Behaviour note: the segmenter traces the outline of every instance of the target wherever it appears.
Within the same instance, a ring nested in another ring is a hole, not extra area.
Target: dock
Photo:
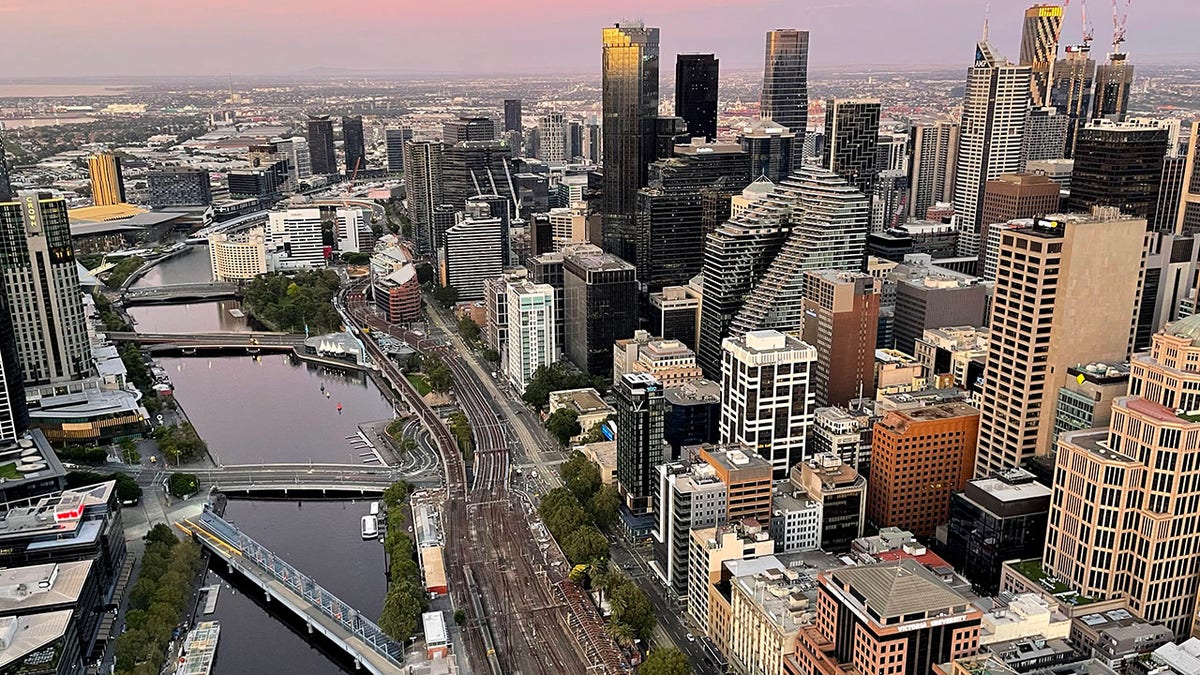
[[[220,631],[219,623],[215,621],[202,622],[189,632],[185,641],[176,675],[210,675],[216,652]]]
[[[219,584],[212,585],[203,587],[199,590],[206,595],[202,612],[205,615],[209,615],[215,612],[220,588]]]

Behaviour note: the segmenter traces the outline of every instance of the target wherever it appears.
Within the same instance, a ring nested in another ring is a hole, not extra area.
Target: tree
[[[539,514],[547,527],[556,540],[562,541],[571,532],[590,523],[587,514],[574,496],[568,489],[559,487],[552,490],[544,496],[538,508]]]
[[[586,565],[603,558],[607,555],[608,547],[608,542],[604,535],[592,524],[570,531],[562,541],[563,552],[572,563]]]
[[[473,343],[477,342],[481,334],[481,329],[470,317],[464,315],[457,320],[458,328],[460,336],[469,343]]]
[[[676,648],[659,648],[652,651],[638,669],[638,675],[689,675],[690,669],[686,655]]]
[[[611,485],[601,485],[592,496],[588,503],[587,509],[595,525],[603,530],[610,531],[616,523],[618,510],[620,502],[620,497],[615,487]]]
[[[573,437],[581,433],[581,427],[578,421],[578,414],[575,410],[563,407],[557,410],[548,417],[545,423],[545,428],[555,437],[559,444],[564,446],[568,445]]]
[[[453,378],[447,366],[439,360],[434,360],[431,365],[426,365],[426,379],[431,389],[436,392],[441,393],[449,392],[453,384]]]
[[[434,299],[444,308],[449,308],[454,306],[458,299],[458,290],[452,285],[439,286],[434,289],[433,294]]]
[[[431,284],[435,281],[435,274],[433,266],[426,262],[420,262],[415,265],[419,284],[423,286]]]
[[[500,355],[497,351],[490,349],[484,349],[481,354],[484,360],[494,365],[499,364],[500,360]]]
[[[607,422],[613,420],[614,416],[611,415],[605,420],[592,425],[590,429],[586,430],[580,441],[581,444],[588,444],[601,442],[606,440],[603,434],[603,428]]]
[[[380,616],[379,625],[388,636],[397,641],[402,642],[407,641],[416,631],[421,610],[421,604],[405,586],[406,584],[393,583],[386,596],[383,608]]]
[[[466,615],[465,611],[461,608],[455,610],[454,615],[454,620],[457,625],[463,625],[466,621]]]
[[[179,498],[183,498],[196,493],[199,485],[198,477],[193,473],[172,473],[168,482],[168,490],[171,495]]]
[[[649,641],[656,623],[653,607],[649,599],[643,591],[626,577],[620,577],[620,580],[612,591],[610,602],[612,610],[612,620],[617,623],[623,623],[629,626],[638,637],[644,641]]]
[[[568,389],[575,389],[593,387],[598,383],[588,375],[568,370],[563,364],[556,363],[540,367],[535,371],[522,396],[524,401],[542,411],[547,407],[550,392]]]

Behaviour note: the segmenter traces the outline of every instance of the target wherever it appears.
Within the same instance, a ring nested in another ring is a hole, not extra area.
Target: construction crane
[[[1126,33],[1126,25],[1130,7],[1132,0],[1124,0],[1123,7],[1119,7],[1121,0],[1112,0],[1113,16],[1113,30],[1112,49],[1113,53],[1120,53],[1120,45],[1125,41]]]
[[[1090,48],[1090,44],[1094,38],[1094,27],[1089,21],[1087,13],[1087,4],[1086,0],[1081,0],[1081,17],[1082,45],[1086,47]]]

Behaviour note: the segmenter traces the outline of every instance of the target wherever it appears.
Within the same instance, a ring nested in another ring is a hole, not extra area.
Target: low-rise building
[[[1054,440],[1061,434],[1066,432],[1108,427],[1111,417],[1112,401],[1127,394],[1130,372],[1130,364],[1126,362],[1117,364],[1093,363],[1068,368],[1066,382],[1057,393]]]
[[[581,430],[581,435],[587,433],[597,424],[603,423],[615,414],[615,410],[602,399],[598,391],[593,388],[581,388],[583,389],[563,390],[551,392],[549,398],[549,414],[565,408],[574,411],[577,415]]]
[[[780,564],[747,574],[736,572],[731,579],[731,615],[728,659],[738,672],[761,674],[774,674],[782,672],[784,657],[792,652],[798,632],[805,627],[811,626],[816,616],[815,605],[816,592],[810,576]]]
[[[1036,637],[1047,639],[1066,639],[1070,636],[1072,622],[1067,616],[1061,613],[1056,605],[1035,594],[1026,593],[1013,596],[1005,596],[1005,600],[982,599],[976,603],[983,611],[979,641],[981,648],[992,644]]]
[[[971,326],[948,326],[939,328],[926,329],[915,345],[915,356],[922,365],[926,379],[935,387],[955,387],[963,389],[971,389],[982,375],[988,349],[989,333],[988,329]]]
[[[770,523],[771,536],[775,540],[777,553],[792,553],[817,549],[820,543],[822,516],[822,504],[808,495],[803,489],[799,489],[788,480],[776,485],[772,499],[772,515]]]
[[[718,442],[719,436],[720,400],[721,389],[718,383],[705,379],[697,379],[676,387],[670,387],[665,390],[666,408],[664,416],[664,439],[671,447],[671,459],[681,458],[683,448],[687,446]]]
[[[688,590],[688,613],[691,620],[703,633],[712,636],[708,629],[710,616],[709,607],[710,594],[715,591],[714,587],[720,580],[724,563],[734,560],[749,560],[771,555],[774,551],[774,542],[766,531],[754,521],[723,524],[715,527],[690,530],[691,550],[689,555]]]
[[[912,356],[898,350],[890,349],[876,349],[875,355],[876,381],[877,379],[876,396],[879,397],[921,390],[926,387],[927,382],[924,375],[924,370],[921,363]]]

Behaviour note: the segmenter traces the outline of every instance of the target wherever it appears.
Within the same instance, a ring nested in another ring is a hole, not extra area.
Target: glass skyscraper
[[[808,97],[807,72],[809,32],[790,29],[779,29],[767,32],[763,84],[760,103],[761,116],[784,126],[794,133],[796,139],[794,145],[798,148],[803,145],[807,124]],[[799,165],[802,159],[802,153],[793,153],[794,165]]]
[[[675,114],[686,121],[688,134],[693,137],[703,137],[713,141],[716,137],[719,70],[719,60],[712,54],[679,54],[676,61],[675,106]]]

